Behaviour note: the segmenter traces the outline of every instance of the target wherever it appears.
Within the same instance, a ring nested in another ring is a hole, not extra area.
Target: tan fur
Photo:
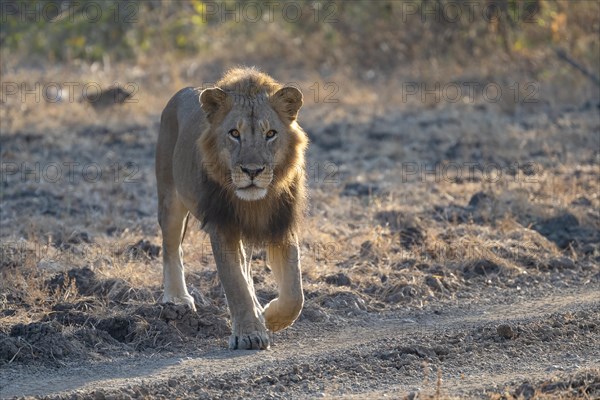
[[[303,302],[297,233],[305,205],[304,153],[308,142],[306,134],[295,121],[302,102],[302,95],[297,89],[283,86],[267,75],[251,68],[239,68],[228,71],[214,88],[203,90],[188,88],[181,90],[170,100],[162,114],[156,154],[156,169],[159,205],[159,222],[162,228],[165,292],[163,301],[182,301],[194,308],[193,300],[185,287],[181,249],[184,219],[190,213],[200,220],[210,237],[220,278],[225,290],[232,319],[231,348],[269,348],[267,329],[274,331],[288,327],[298,317]],[[280,289],[280,296],[263,308],[255,297],[250,270],[250,257],[246,256],[244,244],[267,246],[271,266]]]

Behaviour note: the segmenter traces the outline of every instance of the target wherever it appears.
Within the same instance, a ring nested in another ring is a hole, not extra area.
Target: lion
[[[158,198],[158,219],[162,234],[164,295],[162,302],[182,302],[195,310],[194,301],[186,287],[181,245],[190,213],[199,220],[210,239],[219,277],[224,289],[231,318],[232,333],[229,339],[229,349],[267,349],[271,346],[269,334],[290,326],[300,314],[304,300],[302,287],[298,230],[306,205],[305,159],[308,137],[296,120],[303,101],[302,93],[295,87],[282,85],[266,74],[252,68],[236,68],[227,72],[215,86],[204,90],[189,87],[181,90],[172,97],[162,113],[156,152],[156,171]],[[263,308],[255,295],[250,267],[252,246],[266,245],[267,260],[278,286],[278,296]]]

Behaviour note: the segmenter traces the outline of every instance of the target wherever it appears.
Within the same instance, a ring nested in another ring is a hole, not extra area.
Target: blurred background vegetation
[[[283,63],[303,68],[348,69],[355,71],[389,72],[402,64],[418,59],[470,63],[500,51],[509,57],[532,61],[551,54],[555,48],[563,49],[572,57],[597,72],[600,58],[598,39],[599,31],[599,1],[521,0],[483,0],[477,1],[433,0],[391,1],[384,0],[326,1],[297,0],[290,2],[228,0],[219,2],[159,0],[76,0],[2,0],[0,35],[3,62],[33,64],[109,61],[135,62],[142,58],[163,56],[168,53],[199,58],[225,57],[224,48],[249,61]]]
[[[252,1],[230,0],[216,2],[195,0],[2,0],[0,32],[0,70],[4,76],[26,71],[40,71],[58,67],[60,76],[70,69],[87,67],[89,71],[113,71],[110,80],[136,79],[146,91],[175,90],[184,85],[198,85],[215,79],[226,69],[239,64],[255,65],[285,81],[334,81],[366,87],[387,98],[401,82],[497,82],[508,87],[517,82],[535,82],[544,86],[543,96],[554,101],[561,96],[565,102],[596,96],[600,82],[600,1],[536,0],[385,0],[323,1],[305,0],[283,1],[260,0]],[[78,75],[84,79],[102,79],[98,74]]]

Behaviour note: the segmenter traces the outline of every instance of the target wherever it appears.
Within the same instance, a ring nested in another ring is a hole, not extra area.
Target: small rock
[[[367,372],[366,368],[364,366],[360,365],[358,365],[355,369],[356,372],[360,374],[366,374]]]
[[[507,339],[512,339],[515,335],[513,330],[511,326],[507,324],[502,324],[497,327],[497,332],[500,337]]]
[[[516,391],[515,393],[518,398],[522,398],[526,400],[532,399],[535,394],[536,390],[535,389],[531,384],[527,383],[523,383]]]
[[[360,257],[366,258],[369,257],[373,257],[374,255],[374,245],[372,241],[366,241],[361,244],[360,249]]]
[[[274,390],[280,392],[285,392],[286,389],[285,388],[282,384],[279,383],[274,386]]]
[[[358,196],[360,197],[365,196],[369,196],[377,194],[381,191],[378,186],[371,184],[366,184],[355,182],[350,182],[346,183],[341,193],[342,196]]]
[[[97,400],[105,400],[105,396],[104,392],[98,390],[94,392],[94,399]]]
[[[126,254],[127,254],[134,258],[144,257],[143,256],[151,258],[156,258],[160,255],[161,247],[153,244],[150,241],[142,239],[135,244],[129,246],[126,250]]]
[[[425,283],[433,290],[438,292],[442,292],[444,289],[444,287],[440,279],[435,276],[430,275],[425,278]]]
[[[351,280],[346,274],[342,273],[337,273],[337,274],[326,276],[325,280],[326,283],[338,286],[351,286],[352,282]]]
[[[492,202],[493,198],[491,196],[484,192],[478,192],[473,195],[469,201],[468,206],[473,207],[477,207],[485,203],[489,203]]]
[[[411,392],[404,398],[407,400],[415,400],[419,399],[419,395],[418,392]]]
[[[501,269],[500,265],[489,259],[482,258],[467,262],[463,269],[464,274],[465,278],[469,279],[474,277],[481,276],[486,276],[492,274],[498,274]]]
[[[566,248],[575,241],[574,232],[579,226],[579,220],[572,214],[567,212],[557,216],[543,220],[533,224],[532,228],[550,240],[557,244],[559,248],[564,249]]]
[[[587,244],[582,247],[582,252],[587,255],[592,254],[596,251],[597,247],[596,245],[592,244]]]
[[[592,204],[592,203],[587,197],[581,196],[571,202],[571,205],[574,206],[591,206]]]
[[[403,247],[408,248],[417,245],[422,245],[426,238],[426,230],[420,219],[414,215],[394,210],[378,212],[375,216],[382,226],[389,228],[392,233],[396,233],[399,235],[400,243]]]
[[[5,309],[1,311],[0,312],[0,316],[4,316],[6,317],[15,315],[17,312],[17,310],[15,309]]]
[[[268,383],[272,385],[279,381],[278,380],[278,379],[269,375],[265,375],[265,376],[259,379],[258,382],[264,384],[264,383]]]
[[[571,269],[575,268],[575,264],[573,260],[567,257],[557,257],[559,258],[554,258],[549,261],[548,265],[551,269],[555,269],[559,270],[564,269]]]
[[[88,103],[96,110],[105,110],[113,106],[126,103],[133,93],[118,87],[111,87],[97,94],[96,92],[93,96],[87,94],[87,93],[80,97],[79,102],[82,103]]]

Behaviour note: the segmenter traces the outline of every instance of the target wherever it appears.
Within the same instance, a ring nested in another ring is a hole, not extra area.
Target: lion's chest
[[[284,194],[282,198],[274,199],[269,197],[259,201],[245,201],[237,199],[214,181],[207,179],[197,197],[199,201],[195,216],[202,222],[202,226],[241,235],[245,240],[262,243],[279,241],[292,230],[295,219],[295,206],[289,195]]]

